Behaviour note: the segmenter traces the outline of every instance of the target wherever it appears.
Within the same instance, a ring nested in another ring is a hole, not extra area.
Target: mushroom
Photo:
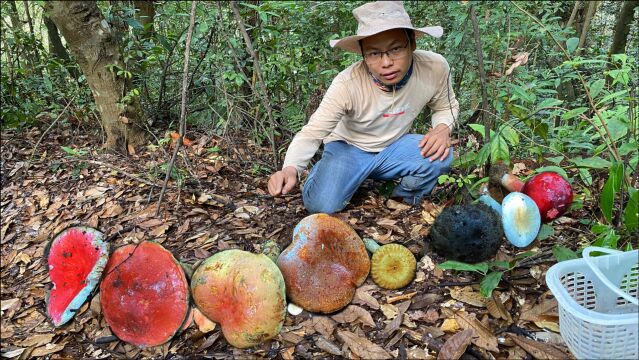
[[[228,343],[237,348],[251,347],[276,336],[281,329],[286,315],[286,305],[284,280],[281,273],[273,261],[264,254],[253,254],[244,250],[232,249],[219,252],[208,258],[194,271],[191,283],[191,289],[194,301],[199,310],[212,321],[220,324],[224,336]]]
[[[521,192],[525,184],[515,175],[511,173],[508,165],[502,162],[499,162],[491,165],[489,172],[490,182],[493,184],[501,184],[504,188],[510,192]]]
[[[277,263],[284,277],[287,294],[291,301],[306,310],[312,312],[331,313],[341,309],[350,303],[357,287],[363,283],[367,277],[370,269],[370,261],[363,242],[354,230],[341,220],[326,214],[313,214],[301,220],[294,229],[292,242],[279,256]]]
[[[541,221],[544,223],[550,222],[563,214],[569,209],[573,196],[572,188],[569,182],[556,172],[542,172],[532,177],[524,183],[516,176],[509,172],[508,166],[502,163],[498,163],[491,166],[490,173],[490,177],[491,183],[500,184],[507,190],[511,192],[521,192],[529,196],[536,204],[539,210],[541,217]]]
[[[572,202],[573,196],[572,188],[569,182],[560,175],[554,172],[542,172],[530,178],[524,186],[522,191],[529,196],[536,204],[539,210],[541,217],[541,221],[545,223],[549,222],[557,218],[566,212],[569,208]]]
[[[507,240],[512,244],[518,247],[526,247],[535,239],[540,229],[541,223],[539,212],[535,203],[530,197],[523,193],[517,192],[512,192],[504,198],[501,205],[489,195],[485,184],[480,190],[480,201],[497,211],[501,217],[502,228]]]
[[[364,241],[367,250],[372,253],[371,264],[371,275],[375,283],[379,286],[386,289],[399,289],[409,284],[415,276],[416,264],[416,260],[412,252],[405,247],[399,244],[388,244],[381,246],[371,238],[365,238]]]
[[[87,227],[72,227],[64,230],[48,243],[44,253],[47,260],[52,286],[46,297],[47,309],[47,314],[55,326],[60,326],[68,322],[82,306],[98,284],[109,257],[108,244],[103,241],[103,234],[98,230]]]
[[[501,245],[503,233],[498,213],[490,207],[482,203],[466,205],[455,205],[444,209],[437,217],[430,231],[431,242],[436,251],[448,259],[472,263],[481,262],[495,255]]]
[[[512,192],[506,196],[502,202],[502,224],[505,236],[510,243],[518,247],[526,247],[536,238],[541,226],[541,221],[538,209],[536,204],[530,197],[523,193],[517,192]]]
[[[157,243],[146,241],[136,244],[126,245],[115,250],[111,256],[105,270],[106,274],[100,285],[100,301],[104,317],[113,332],[119,339],[140,347],[146,347],[160,345],[168,341],[178,332],[189,318],[190,313],[188,281],[180,264],[170,252]]]

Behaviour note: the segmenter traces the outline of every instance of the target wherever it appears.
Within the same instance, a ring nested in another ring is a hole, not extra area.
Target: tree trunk
[[[134,5],[137,10],[135,16],[138,21],[144,28],[142,31],[142,36],[145,40],[149,38],[153,35],[154,29],[154,22],[155,10],[153,1],[137,1],[133,1]]]
[[[626,44],[631,22],[633,21],[634,9],[639,6],[639,1],[624,1],[621,7],[615,27],[613,41],[610,49],[609,54],[614,54],[625,53]]]
[[[137,146],[145,143],[144,133],[138,125],[141,121],[139,115],[139,100],[136,96],[129,104],[123,105],[119,103],[126,92],[126,79],[118,76],[106,66],[113,65],[124,68],[119,49],[118,42],[111,28],[102,15],[95,2],[81,1],[52,1],[44,4],[54,22],[66,40],[71,52],[77,60],[90,86],[102,119],[102,123],[106,133],[106,149],[123,152],[131,151]]]
[[[580,54],[586,44],[586,40],[591,20],[593,19],[597,9],[601,1],[592,1],[588,3],[587,10],[582,29],[581,28],[580,38],[576,54]]]
[[[49,44],[49,53],[55,56],[61,60],[65,64],[67,69],[73,78],[77,80],[79,77],[79,73],[76,67],[71,66],[71,61],[68,53],[66,49],[62,43],[58,30],[53,21],[47,16],[43,16],[43,20],[45,25],[47,29],[47,33]]]

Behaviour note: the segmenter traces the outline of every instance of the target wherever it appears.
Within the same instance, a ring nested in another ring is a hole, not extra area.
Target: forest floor
[[[290,243],[294,226],[306,215],[299,192],[274,199],[266,193],[267,174],[260,165],[260,156],[270,150],[252,145],[249,141],[230,143],[220,138],[199,133],[189,133],[191,142],[176,162],[185,178],[179,189],[176,181],[170,181],[159,214],[155,216],[159,191],[165,172],[159,168],[170,158],[171,144],[152,146],[127,157],[102,152],[97,136],[84,134],[78,128],[67,124],[54,126],[34,149],[44,129],[2,130],[1,253],[1,357],[19,359],[41,356],[52,358],[236,358],[257,357],[280,358],[436,358],[439,352],[441,358],[492,359],[566,358],[570,356],[559,335],[557,304],[545,284],[545,272],[556,260],[552,257],[551,246],[568,241],[575,246],[582,233],[574,213],[554,223],[555,234],[522,250],[503,244],[496,258],[508,261],[527,250],[534,253],[506,275],[489,300],[479,294],[479,273],[443,271],[434,265],[445,260],[428,248],[428,231],[438,213],[460,195],[455,186],[438,187],[437,195],[412,208],[381,195],[378,183],[366,183],[339,217],[349,223],[361,237],[371,237],[381,243],[397,242],[406,245],[419,260],[416,279],[407,287],[399,290],[383,290],[369,279],[358,289],[352,304],[338,313],[327,315],[310,314],[287,315],[283,329],[276,338],[251,349],[240,350],[228,345],[219,328],[204,334],[193,324],[164,345],[143,350],[114,338],[101,313],[98,296],[87,302],[67,325],[56,329],[46,315],[45,296],[51,284],[43,248],[55,234],[72,225],[92,226],[112,237],[112,247],[148,240],[159,242],[181,261],[193,265],[220,250],[238,248],[258,253],[264,240],[275,240],[283,249]]]

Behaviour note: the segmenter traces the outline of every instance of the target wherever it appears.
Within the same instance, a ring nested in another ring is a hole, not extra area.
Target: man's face
[[[392,29],[366,38],[362,40],[362,45],[364,57],[367,65],[373,75],[387,85],[393,85],[399,82],[407,72],[410,66],[412,57],[411,55],[415,48],[414,42],[409,39],[404,29]]]

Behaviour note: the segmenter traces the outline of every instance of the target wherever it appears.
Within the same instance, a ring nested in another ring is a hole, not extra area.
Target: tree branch
[[[267,112],[270,124],[270,128],[268,132],[269,141],[271,142],[272,149],[274,157],[274,162],[275,168],[279,168],[279,157],[275,145],[274,133],[275,125],[269,100],[267,95],[268,91],[262,76],[257,55],[253,48],[251,39],[247,32],[240,14],[236,1],[231,1],[230,4],[237,22],[246,44],[247,49],[253,60],[255,73],[256,73],[259,85],[262,90],[257,94]]]
[[[189,28],[187,34],[185,50],[182,87],[182,97],[179,130],[179,137],[177,140],[166,174],[163,186],[162,187],[157,204],[156,213],[157,217],[159,214],[162,201],[177,154],[183,142],[186,125],[186,102],[188,82],[188,67],[189,63],[190,47],[192,36],[195,19],[195,13],[197,1],[192,1],[192,3]]]
[[[486,111],[490,109],[488,109],[488,103],[486,85],[486,76],[483,61],[483,52],[482,47],[476,14],[476,10],[474,5],[471,5],[470,10],[470,16],[473,27],[474,36],[476,48],[477,57],[478,61],[478,69],[480,76],[482,100],[482,110]],[[490,140],[490,135],[491,125],[490,120],[484,119],[483,112],[481,113],[482,122],[485,127],[485,136],[484,140],[487,144]]]

